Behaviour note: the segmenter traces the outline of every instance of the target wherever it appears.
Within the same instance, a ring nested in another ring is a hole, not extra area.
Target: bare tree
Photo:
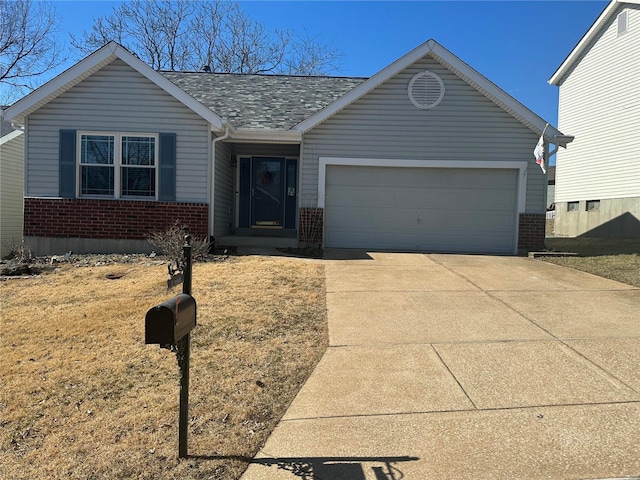
[[[239,8],[237,3],[233,3],[228,1],[208,1],[203,3],[198,11],[193,16],[190,22],[190,30],[192,34],[189,39],[191,56],[185,67],[191,70],[198,69],[205,65],[217,71],[223,71],[219,64],[219,53],[223,47],[224,27],[226,18]]]
[[[267,31],[262,23],[255,22],[239,9],[235,9],[225,18],[222,42],[217,54],[217,66],[223,72],[246,73],[267,73],[280,71],[285,57],[290,39],[290,32],[276,30],[272,33]]]
[[[62,46],[56,40],[55,35],[59,29],[60,20],[52,4],[47,2],[35,2],[31,0],[0,0],[0,82],[19,92],[25,89],[33,89],[39,77],[60,65],[64,60]]]
[[[72,37],[71,43],[85,55],[113,40],[135,53],[144,61],[157,70],[194,70],[206,65],[219,72],[248,73],[286,73],[304,75],[321,74],[336,70],[336,64],[340,56],[335,49],[320,43],[317,36],[295,37],[287,30],[268,30],[263,24],[248,17],[241,9],[238,3],[224,0],[197,2],[186,0],[133,0],[115,7],[112,14],[95,20],[91,30],[83,33],[81,38]]]
[[[113,40],[136,52],[141,59],[157,70],[174,70],[182,68],[187,60],[187,39],[189,35],[188,20],[194,13],[197,4],[186,0],[157,0],[153,1],[134,0],[115,6],[113,14],[96,19],[90,32],[84,32],[81,39],[71,35],[71,43],[85,55]]]
[[[318,35],[312,36],[305,30],[302,35],[297,36],[292,42],[292,52],[287,58],[284,67],[285,73],[297,75],[306,75],[306,76],[327,74],[339,71],[338,63],[342,55],[332,48],[327,45],[320,42]]]

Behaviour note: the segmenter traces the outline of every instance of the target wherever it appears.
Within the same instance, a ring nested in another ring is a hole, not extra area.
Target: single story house
[[[15,248],[19,246],[22,240],[23,228],[23,176],[24,154],[24,138],[23,131],[12,127],[10,122],[4,122],[4,115],[0,119],[0,258],[4,258],[12,253]],[[4,107],[2,107],[2,114],[4,114]]]
[[[555,235],[567,237],[586,236],[606,238],[640,238],[640,0],[612,0],[550,78],[549,83],[559,87],[559,127],[577,137],[570,149],[558,152],[556,160],[556,179],[555,200],[556,206]]]
[[[545,243],[546,179],[531,153],[548,123],[436,42],[430,39],[369,78],[313,77],[154,71],[116,42],[109,43],[10,107],[6,113],[14,124],[25,128],[25,236],[36,251],[137,251],[145,249],[147,235],[179,220],[195,235],[213,238],[220,244],[239,244],[248,240],[283,245],[315,242],[325,247],[514,254],[520,249],[538,248]],[[572,140],[550,125],[543,135],[546,155],[550,145],[564,146]]]

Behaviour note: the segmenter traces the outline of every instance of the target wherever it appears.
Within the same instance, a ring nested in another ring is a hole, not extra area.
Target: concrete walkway
[[[640,476],[640,289],[540,261],[516,257],[374,253],[335,250],[327,253],[326,278],[330,347],[245,475],[243,480],[314,479],[353,480],[512,479],[592,479]]]

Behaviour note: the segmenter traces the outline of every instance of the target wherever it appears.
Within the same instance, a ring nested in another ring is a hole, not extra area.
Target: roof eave
[[[302,132],[293,130],[252,129],[242,128],[231,129],[230,136],[231,141],[250,143],[300,143],[302,139]]]
[[[115,42],[111,41],[59,75],[23,98],[4,111],[4,115],[7,120],[24,127],[24,121],[27,116],[57,97],[117,58],[128,64],[132,68],[204,119],[210,123],[213,129],[223,131],[223,120],[217,115],[153,69]]]
[[[496,104],[537,134],[541,134],[545,131],[545,138],[548,140],[558,135],[563,135],[559,130],[478,72],[440,45],[436,43],[431,52],[431,56],[436,60],[442,63],[457,75],[479,91]]]
[[[293,129],[305,133],[346,107],[392,77],[400,71],[417,61],[428,53],[436,42],[432,38],[387,66],[365,81],[344,95],[293,127]]]
[[[0,145],[3,145],[14,139],[18,137],[24,133],[22,130],[15,130],[1,137],[0,138]]]
[[[612,0],[605,8],[588,30],[554,73],[548,81],[549,84],[559,86],[563,81],[566,74],[573,66],[575,62],[579,59],[583,52],[590,44],[594,37],[599,33],[603,26],[611,17],[621,4],[640,4],[640,0]]]
[[[293,127],[293,129],[305,133],[320,124],[392,77],[422,58],[428,55],[435,59],[471,85],[530,129],[539,135],[546,129],[548,133],[544,137],[549,139],[556,135],[562,135],[562,133],[543,119],[446,49],[434,40],[430,39],[383,69],[348,93]]]

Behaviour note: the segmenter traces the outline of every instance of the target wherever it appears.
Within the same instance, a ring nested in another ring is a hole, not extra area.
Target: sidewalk
[[[595,479],[640,476],[640,289],[538,261],[515,257],[365,253],[352,251],[333,251],[325,264],[330,347],[245,475],[243,480],[314,479],[514,479]]]

